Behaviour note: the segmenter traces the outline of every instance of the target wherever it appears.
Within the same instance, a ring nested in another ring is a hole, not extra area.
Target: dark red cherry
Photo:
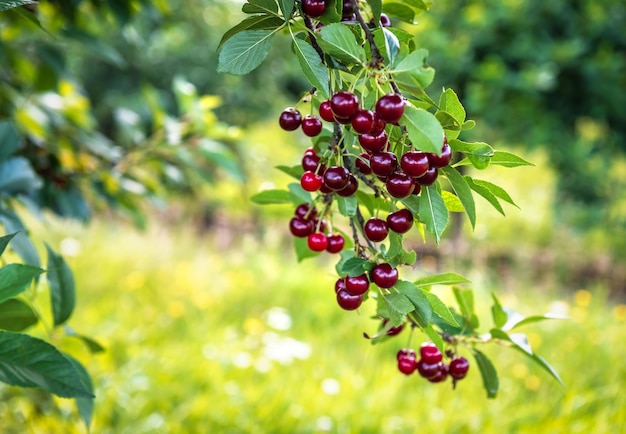
[[[420,355],[422,360],[429,364],[434,364],[442,361],[443,356],[442,354],[436,345],[430,342],[426,342],[421,345],[420,350]]]
[[[354,310],[358,308],[361,304],[363,299],[362,296],[357,296],[349,294],[345,289],[339,289],[336,294],[337,301],[340,307],[345,310]]]
[[[313,232],[314,228],[313,221],[304,219],[299,217],[294,217],[290,220],[289,227],[290,231],[294,236],[302,238],[307,237]]]
[[[341,277],[335,283],[335,293],[336,293],[340,290],[345,290],[345,278]]]
[[[340,234],[332,234],[327,236],[328,245],[326,249],[329,253],[337,253],[344,249],[345,241],[344,237]]]
[[[296,109],[292,107],[287,107],[289,108],[284,109],[279,118],[279,124],[282,129],[286,131],[292,131],[297,129],[301,125],[302,117],[300,112]]]
[[[358,99],[356,95],[350,92],[344,91],[340,91],[331,96],[331,108],[334,115],[336,119],[348,120],[357,112],[358,108]]]
[[[413,178],[406,174],[402,172],[397,172],[389,175],[386,181],[386,188],[390,195],[396,198],[403,198],[408,197],[412,193],[414,186],[415,182]]]
[[[428,186],[434,184],[434,183],[437,179],[438,175],[438,169],[434,167],[430,167],[426,172],[425,174],[420,177],[414,179],[418,182],[417,183],[423,186]]]
[[[441,156],[434,153],[428,153],[428,157],[431,167],[441,168],[446,166],[450,163],[452,155],[452,151],[450,146],[446,143],[443,144]]]
[[[370,158],[370,154],[366,153],[361,153],[360,156],[355,159],[355,164],[357,168],[362,174],[367,175],[371,174],[373,172],[372,171],[369,165]]]
[[[341,166],[331,166],[324,171],[323,180],[324,184],[330,189],[334,191],[340,190],[344,188],[348,185],[350,173],[347,169]]]
[[[364,232],[366,236],[370,241],[377,242],[383,241],[387,237],[388,233],[388,228],[387,223],[383,220],[379,218],[373,217],[368,220],[365,224],[363,228]]]
[[[349,276],[345,278],[345,285],[346,291],[352,295],[363,295],[369,288],[370,283],[368,278],[366,274],[362,274],[357,276]]]
[[[322,130],[322,124],[321,119],[317,117],[312,115],[306,115],[301,123],[301,128],[304,134],[310,137],[314,137],[320,134]]]
[[[319,110],[319,114],[321,118],[325,121],[330,122],[335,122],[335,119],[332,111],[331,106],[330,100],[326,100],[320,104]]]
[[[388,137],[387,133],[383,129],[379,134],[375,135],[371,134],[363,134],[359,135],[358,139],[359,143],[362,147],[368,151],[373,152],[382,151],[387,143]]]
[[[317,214],[317,210],[314,206],[311,210],[311,205],[307,203],[304,203],[299,205],[296,209],[294,213],[295,216],[306,220],[312,220],[316,218]]]
[[[382,96],[376,103],[375,111],[379,118],[386,122],[393,123],[397,123],[404,114],[405,102],[404,98],[401,95],[393,93]]]
[[[451,360],[449,366],[449,372],[450,376],[456,380],[463,379],[466,375],[469,369],[469,364],[468,360],[463,357],[456,357]]]
[[[409,151],[402,155],[400,161],[400,165],[403,171],[408,175],[414,177],[421,177],[426,173],[430,166],[428,155],[427,153],[416,151]]]
[[[386,263],[381,264],[377,265],[372,269],[370,273],[372,281],[381,288],[390,288],[395,285],[398,280],[399,275],[397,269]]]
[[[355,194],[358,189],[358,182],[355,176],[351,174],[350,173],[348,183],[345,187],[340,190],[335,191],[339,196],[346,197],[353,196],[351,195]]]
[[[401,209],[389,214],[386,219],[387,224],[390,229],[395,232],[402,234],[408,232],[411,228],[413,226],[414,220],[413,214],[407,209]]]
[[[397,158],[394,153],[388,152],[377,152],[372,154],[370,158],[370,167],[373,173],[379,176],[386,177],[392,174],[396,170],[397,166]]]
[[[311,18],[315,18],[319,17],[324,14],[326,8],[326,4],[325,0],[302,0],[302,8],[304,13]]]
[[[359,134],[369,134],[373,129],[376,123],[375,115],[373,111],[365,109],[357,111],[354,115],[351,120],[351,124],[355,132]]]

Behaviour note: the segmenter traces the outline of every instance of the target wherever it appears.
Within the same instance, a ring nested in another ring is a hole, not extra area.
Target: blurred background
[[[486,348],[500,373],[501,389],[497,400],[487,400],[476,368],[456,389],[401,375],[395,368],[395,352],[408,343],[408,332],[374,347],[361,336],[375,331],[372,305],[352,314],[339,309],[334,299],[333,260],[323,256],[297,264],[286,225],[294,210],[286,205],[258,207],[247,199],[261,189],[285,186],[289,179],[273,167],[296,164],[308,143],[303,134],[280,131],[277,121],[281,109],[294,104],[309,87],[289,53],[288,39],[276,38],[267,61],[244,78],[216,73],[218,45],[223,33],[243,18],[238,0],[75,1],[63,0],[0,13],[0,119],[11,122],[27,139],[22,154],[30,162],[40,193],[33,199],[18,198],[15,209],[37,239],[57,247],[74,268],[79,300],[71,325],[100,342],[106,351],[93,355],[78,343],[61,339],[57,344],[76,353],[93,375],[97,396],[92,431],[96,433],[295,433],[518,432],[608,433],[626,424],[624,382],[626,303],[626,6],[621,0],[575,0],[437,1],[415,26],[405,26],[430,53],[429,62],[437,71],[432,89],[453,87],[477,126],[463,137],[522,155],[536,166],[511,169],[489,168],[481,177],[506,188],[520,208],[508,207],[504,218],[486,202],[478,202],[478,223],[473,233],[466,223],[437,250],[414,239],[418,256],[417,275],[453,270],[472,279],[480,312],[488,316],[492,291],[508,306],[528,315],[552,312],[570,316],[568,320],[540,323],[527,329],[533,347],[557,369],[566,384],[564,388],[510,349]],[[4,433],[84,432],[72,401],[4,386],[0,387],[0,430]]]

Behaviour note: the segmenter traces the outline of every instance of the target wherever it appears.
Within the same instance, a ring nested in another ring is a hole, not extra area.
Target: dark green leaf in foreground
[[[55,326],[62,324],[70,318],[75,306],[75,286],[73,274],[63,257],[55,252],[46,244],[48,256],[48,263],[47,278],[50,288],[51,300],[51,304]]]
[[[417,149],[427,152],[431,152],[441,154],[443,141],[443,129],[439,122],[433,114],[423,109],[410,105],[406,105],[403,120],[404,120],[410,140]]]
[[[93,392],[81,381],[81,377],[71,361],[54,347],[42,340],[24,334],[9,332],[0,332],[0,381],[16,386],[25,387],[37,387],[61,397],[68,398],[80,397],[93,398]]]
[[[298,59],[302,72],[312,86],[316,88],[320,96],[326,100],[329,96],[329,77],[327,68],[323,64],[319,55],[315,49],[310,44],[303,40],[298,38],[294,38],[293,43],[294,51]]]
[[[472,351],[480,372],[483,381],[483,385],[487,393],[487,398],[496,398],[499,387],[499,381],[496,369],[490,360],[481,352],[474,349]]]
[[[0,237],[0,256],[3,254],[11,239],[18,233],[16,232]]]
[[[234,36],[224,43],[220,51],[218,63],[218,72],[225,72],[237,75],[244,75],[255,69],[264,61],[268,54],[275,31],[273,30],[244,30]]]
[[[30,306],[26,303],[19,299],[13,298],[0,303],[0,329],[11,331],[22,331],[38,322],[38,318]]]
[[[335,23],[323,27],[320,31],[321,37],[318,41],[318,43],[326,53],[347,64],[363,64],[365,60],[365,53],[362,47],[358,44],[355,36],[349,28],[342,24]]]
[[[66,354],[66,358],[71,362],[77,372],[78,378],[85,387],[93,395],[89,397],[76,397],[75,400],[81,418],[87,429],[89,429],[92,419],[94,408],[94,390],[92,381],[90,375],[81,363],[74,358]]]
[[[0,302],[10,299],[26,290],[34,278],[44,272],[42,269],[28,265],[18,264],[10,264],[0,268]]]
[[[0,0],[0,12],[19,7],[26,5],[37,4],[37,1],[29,0]]]
[[[426,226],[426,229],[430,232],[435,235],[436,242],[439,243],[442,234],[448,224],[449,218],[449,214],[442,197],[437,189],[437,185],[431,185],[423,188],[420,197],[419,216]]]

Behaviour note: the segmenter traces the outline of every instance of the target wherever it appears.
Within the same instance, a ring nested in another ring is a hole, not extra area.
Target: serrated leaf
[[[362,65],[365,61],[365,53],[363,48],[358,44],[355,36],[349,28],[342,24],[335,23],[323,27],[320,31],[321,38],[318,38],[318,43],[325,53],[339,60],[348,64],[357,64]]]
[[[64,328],[67,336],[76,338],[83,342],[90,352],[90,353],[94,354],[104,352],[105,348],[98,342],[92,338],[79,334],[71,328],[65,324]]]
[[[445,175],[463,205],[466,213],[473,228],[475,228],[476,220],[475,204],[471,190],[471,189],[464,177],[454,168],[449,166],[447,166],[440,169]]]
[[[399,83],[405,83],[409,84],[417,82],[423,88],[428,87],[434,79],[435,74],[435,70],[427,64],[426,60],[428,56],[428,51],[424,49],[418,49],[406,56],[393,67],[392,72],[395,81]]]
[[[481,352],[473,348],[472,352],[477,363],[483,382],[484,389],[486,390],[488,398],[495,398],[497,395],[499,387],[499,381],[497,372],[491,361]]]
[[[433,313],[450,325],[454,327],[458,327],[460,326],[452,314],[449,309],[441,299],[433,293],[425,291],[423,291],[431,306]]]
[[[504,211],[497,197],[486,187],[482,185],[475,183],[471,177],[465,175],[465,179],[472,190],[476,192],[488,201],[500,214],[505,215]]]
[[[441,193],[444,203],[449,212],[457,212],[461,213],[466,211],[465,210],[459,198],[454,194],[448,191],[443,190]]]
[[[275,0],[248,0],[248,2],[242,6],[242,12],[249,14],[263,14],[278,15],[278,6]]]
[[[405,4],[394,2],[385,2],[383,5],[383,10],[386,14],[394,16],[410,24],[416,24],[415,17],[416,13],[413,9]]]
[[[337,201],[339,212],[344,216],[350,217],[356,215],[357,211],[358,202],[356,196],[352,195],[353,196],[343,197],[337,195],[336,199]]]
[[[435,285],[453,285],[466,283],[470,283],[470,281],[464,277],[458,274],[449,272],[451,273],[445,273],[429,276],[424,277],[417,280],[413,282],[415,286],[420,287],[429,287]]]
[[[529,162],[518,156],[514,154],[509,152],[499,151],[495,151],[491,159],[491,164],[498,165],[511,168],[515,167],[524,166],[534,166],[534,164]]]
[[[39,3],[37,1],[29,0],[0,0],[0,11],[5,11],[14,8],[20,7],[24,5],[29,5]]]
[[[482,180],[473,179],[473,182],[477,185],[487,188],[492,194],[498,198],[503,200],[519,208],[514,202],[508,193],[502,188],[490,182]]]
[[[244,75],[255,69],[264,61],[267,56],[276,30],[245,30],[228,39],[221,48],[219,55],[217,71],[229,73],[237,75]]]
[[[42,269],[28,265],[20,264],[9,264],[0,268],[0,302],[3,302],[18,295],[27,289],[34,278],[45,272]]]
[[[419,215],[421,220],[425,225],[428,231],[435,235],[436,242],[439,243],[442,234],[447,226],[449,219],[449,214],[444,202],[435,184],[423,188],[420,197]]]
[[[48,255],[47,274],[47,278],[50,288],[51,304],[54,322],[55,326],[61,325],[69,319],[75,307],[75,284],[73,274],[63,257],[55,252],[46,243],[46,248]]]
[[[407,314],[413,311],[415,308],[412,302],[405,296],[399,293],[391,293],[383,296],[389,316],[389,321],[393,327],[397,326],[403,323]]]
[[[382,33],[384,34],[385,46],[385,50],[387,57],[388,63],[393,63],[395,60],[397,55],[400,50],[400,43],[396,35],[389,30],[385,27],[382,27]]]
[[[235,35],[245,30],[271,30],[279,28],[284,24],[284,20],[274,15],[255,15],[242,20],[241,22],[224,33],[217,48],[218,52],[220,50],[224,43]]]
[[[3,254],[6,248],[11,240],[18,232],[15,232],[10,234],[0,237],[0,256]]]
[[[266,204],[283,204],[292,203],[292,197],[289,191],[274,189],[272,190],[265,190],[253,195],[250,199],[252,202],[263,205]]]
[[[20,145],[21,139],[20,134],[16,127],[14,123],[10,121],[0,121],[0,161],[4,160],[18,150]]]
[[[311,85],[317,89],[321,98],[325,99],[329,99],[329,79],[328,70],[325,66],[316,50],[308,43],[298,38],[293,38],[293,47],[304,75],[307,78]]]
[[[29,305],[21,300],[19,299],[13,298],[0,303],[0,329],[11,331],[21,331],[37,323],[39,320],[37,316]]]
[[[448,88],[441,95],[439,101],[439,109],[451,115],[460,125],[464,124],[466,117],[466,112],[456,93],[452,89]]]
[[[412,282],[401,280],[399,280],[394,287],[397,291],[408,299],[414,307],[416,316],[419,321],[420,326],[425,327],[431,323],[433,311],[427,297],[424,292],[415,286]]]
[[[433,114],[423,109],[414,107],[413,105],[408,104],[405,108],[403,119],[408,132],[409,138],[414,146],[418,149],[427,152],[431,152],[441,154],[444,133],[440,123]]]
[[[73,398],[77,397],[94,398],[93,393],[81,382],[81,374],[77,371],[72,362],[54,347],[42,340],[24,334],[9,332],[0,332],[0,380],[10,385],[22,387],[38,387],[48,392],[64,398]]]
[[[345,276],[358,276],[372,269],[373,264],[366,260],[362,258],[357,257],[354,257],[347,259],[341,268],[340,275]]]

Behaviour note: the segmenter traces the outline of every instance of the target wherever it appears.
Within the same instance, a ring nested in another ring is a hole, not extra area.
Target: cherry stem
[[[310,31],[310,35],[311,43],[313,47],[321,58],[321,62],[325,65],[324,52],[318,44],[316,39],[314,35],[315,31],[311,18],[303,14],[303,18],[306,28]]]

